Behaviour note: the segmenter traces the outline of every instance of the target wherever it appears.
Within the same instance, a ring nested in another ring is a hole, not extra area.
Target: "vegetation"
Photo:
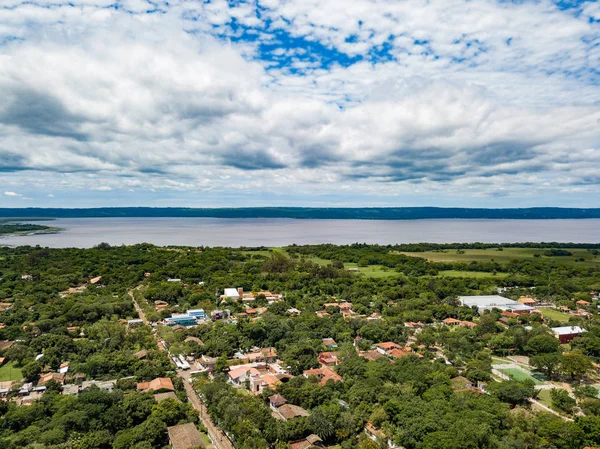
[[[460,245],[454,248],[431,245],[332,245],[290,246],[283,249],[257,248],[159,248],[148,244],[114,247],[104,244],[88,249],[0,248],[0,302],[5,311],[0,314],[0,340],[14,342],[0,354],[8,360],[0,370],[0,381],[9,369],[15,383],[6,402],[0,402],[0,448],[57,449],[141,449],[166,447],[166,426],[198,421],[166,352],[158,350],[151,326],[127,327],[125,320],[137,318],[132,295],[151,322],[191,308],[229,311],[234,319],[213,322],[178,330],[158,324],[157,332],[174,354],[216,357],[214,376],[199,375],[193,385],[202,396],[214,421],[231,437],[237,449],[285,448],[289,443],[316,433],[326,446],[341,449],[379,449],[389,442],[408,448],[573,449],[600,444],[600,401],[590,385],[598,379],[594,363],[600,362],[600,323],[592,293],[600,290],[600,265],[595,260],[594,248],[545,246],[531,247]],[[276,387],[289,403],[305,408],[310,414],[285,421],[273,419],[267,398],[275,392],[267,387],[259,396],[227,383],[227,369],[240,361],[234,355],[258,347],[274,347],[283,367],[294,377]],[[68,384],[80,376],[87,380],[117,380],[117,388],[111,393],[93,388],[74,396],[62,396],[52,381],[44,394],[28,408],[16,405],[17,391],[24,381],[36,382],[44,373],[53,372],[69,361]],[[456,303],[459,295],[496,294],[498,288],[506,288],[505,295],[513,299],[526,295],[566,310],[505,317],[499,310],[481,313]],[[305,370],[318,367],[324,337],[336,340],[339,364],[333,367],[343,380],[322,385],[316,377],[302,375]],[[225,287],[285,294],[281,302],[269,302],[264,294],[256,296],[251,308],[266,308],[259,317],[250,317],[244,303],[218,298]],[[170,399],[157,403],[150,394],[134,392],[135,383],[158,377],[172,377],[180,402]],[[541,401],[574,421],[530,407],[542,378],[567,384],[564,388],[538,394]],[[565,323],[584,327],[588,332],[561,346],[548,327]],[[393,342],[407,351],[406,357],[364,356],[378,342]],[[364,427],[369,423],[376,427],[382,436],[377,442],[365,437]],[[510,356],[527,356],[531,367],[511,367]],[[451,317],[476,326],[444,326],[442,320]],[[351,313],[342,313],[335,304],[343,300],[352,303]],[[513,379],[502,381],[492,369],[500,366]],[[460,256],[457,260],[431,260],[429,254]],[[543,254],[551,248],[567,250],[571,255]],[[476,250],[496,257],[477,258]],[[424,327],[416,329],[406,324],[421,322]]]

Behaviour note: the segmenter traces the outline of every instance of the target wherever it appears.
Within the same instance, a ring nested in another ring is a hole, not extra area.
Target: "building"
[[[309,378],[310,376],[314,376],[318,378],[320,385],[325,385],[330,380],[334,382],[342,381],[342,377],[330,368],[328,367],[320,367],[322,368],[310,369],[303,372],[304,377]]]
[[[376,344],[376,350],[382,354],[386,354],[389,351],[395,349],[400,349],[401,346],[394,342],[383,342]]]
[[[559,340],[561,344],[565,344],[570,342],[576,337],[580,335],[584,332],[586,332],[586,330],[578,326],[564,326],[560,327],[556,327],[551,329],[552,331]]]
[[[116,380],[99,381],[95,380],[91,380],[89,381],[83,381],[81,386],[81,390],[87,390],[85,389],[96,387],[100,389],[105,391],[112,392],[116,385]]]
[[[167,428],[170,446],[174,449],[189,449],[201,447],[205,447],[198,430],[194,423],[186,423],[173,426]]]
[[[58,373],[65,374],[68,372],[69,368],[69,362],[65,362],[61,364],[59,368]]]
[[[157,378],[149,382],[139,382],[137,385],[137,391],[143,391],[141,392],[151,391],[160,392],[171,391],[175,391],[171,378]]]
[[[130,319],[132,320],[127,320],[127,327],[130,328],[140,326],[144,324],[143,320],[141,319]]]
[[[309,449],[313,447],[317,447],[320,448],[324,447],[321,438],[315,434],[311,434],[305,438],[289,443],[291,449]]]
[[[339,354],[336,352],[323,352],[319,354],[319,361],[322,365],[327,366],[335,366],[339,364],[339,360],[337,356]]]
[[[211,372],[214,370],[217,360],[217,358],[209,357],[205,355],[202,355],[199,361],[200,366],[205,370]]]
[[[321,340],[323,341],[322,342],[325,347],[329,349],[333,349],[337,348],[337,344],[333,338],[325,338]]]
[[[170,317],[165,319],[165,323],[169,326],[174,326],[178,325],[183,326],[193,326],[197,324],[197,320],[196,317],[185,314],[174,314]]]
[[[269,399],[270,407],[274,410],[275,410],[283,405],[287,402],[285,398],[281,395],[280,394],[276,394],[269,397]]]
[[[194,317],[197,319],[205,319],[208,317],[207,316],[206,312],[202,309],[191,309],[186,311],[187,315]]]
[[[481,314],[486,310],[491,310],[495,308],[502,310],[530,313],[535,310],[533,307],[498,295],[483,295],[481,296],[461,296],[458,298],[461,305],[468,307],[476,307]]]
[[[538,303],[537,302],[534,298],[531,297],[521,296],[517,301],[522,304],[530,306],[534,306]]]
[[[177,278],[170,278],[166,280],[168,281],[166,282],[175,283],[181,283],[181,279]]]
[[[65,374],[61,373],[56,373],[50,372],[52,373],[46,373],[41,376],[37,384],[39,386],[43,386],[47,384],[48,382],[53,381],[57,382],[59,384],[64,384]]]
[[[243,290],[242,288],[238,289],[234,288],[224,288],[224,293],[221,297],[221,299],[229,299],[236,300],[240,299],[241,293],[243,296]]]
[[[79,386],[75,384],[66,384],[68,385],[63,385],[62,390],[62,395],[78,395],[79,393]]]
[[[286,403],[282,405],[275,410],[274,417],[281,420],[286,421],[298,417],[306,417],[311,416],[309,412],[301,407],[296,405]]]

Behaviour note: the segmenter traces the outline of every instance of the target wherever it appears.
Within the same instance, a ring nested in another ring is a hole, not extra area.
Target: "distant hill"
[[[163,208],[141,207],[117,207],[111,208],[0,208],[0,218],[12,218],[17,217],[21,220],[47,218],[85,218],[118,217],[202,217],[225,218],[282,218],[305,219],[352,219],[385,220],[442,219],[579,219],[600,218],[600,208],[583,209],[579,208],[522,208],[500,209],[420,207],[378,208],[329,208],[283,207],[223,208]]]

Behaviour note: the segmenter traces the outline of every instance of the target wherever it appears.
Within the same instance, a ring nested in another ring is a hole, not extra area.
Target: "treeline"
[[[30,224],[26,223],[20,224],[4,224],[0,223],[0,235],[20,233],[35,232],[47,231],[51,229],[50,227],[41,225]]]
[[[0,208],[0,217],[16,217],[20,216],[58,218],[134,217],[201,217],[224,218],[281,218],[304,219],[341,219],[386,220],[443,219],[579,219],[600,218],[600,208],[585,209],[579,208],[553,208],[549,207],[492,209],[474,208],[407,207],[393,208],[326,208],[280,207],[230,208],[162,208],[140,207],[116,207],[114,208],[96,208],[80,209],[58,208]]]

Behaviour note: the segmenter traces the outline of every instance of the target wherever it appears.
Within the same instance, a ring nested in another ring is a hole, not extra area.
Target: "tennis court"
[[[543,383],[543,382],[537,379],[531,375],[520,369],[516,368],[501,368],[497,370],[513,379],[519,381],[530,380],[534,382],[534,384],[539,385]]]

